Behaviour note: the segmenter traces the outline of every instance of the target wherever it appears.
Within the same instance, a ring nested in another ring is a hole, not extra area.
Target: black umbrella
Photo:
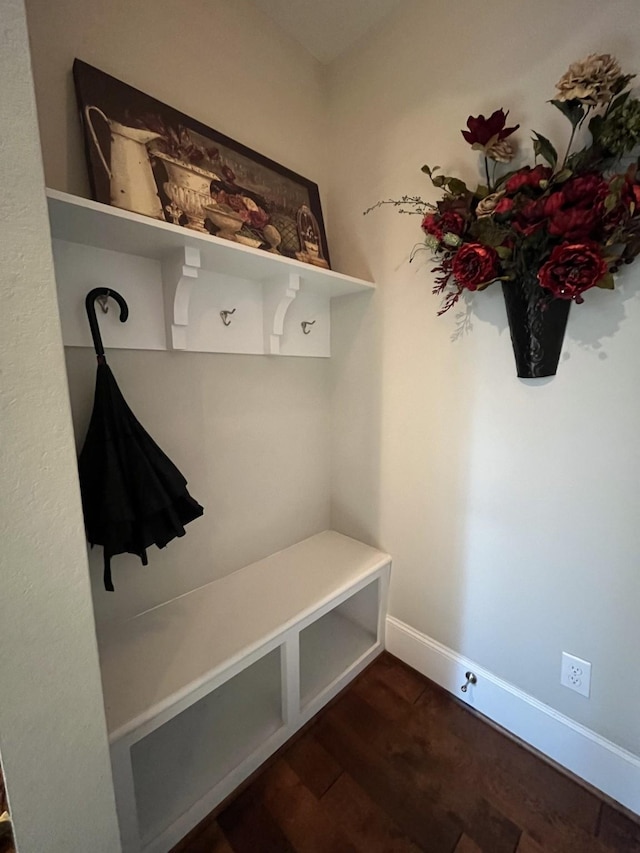
[[[102,544],[104,551],[104,582],[106,590],[113,591],[110,563],[111,557],[120,553],[131,553],[139,556],[144,566],[148,563],[146,548],[152,544],[162,548],[175,538],[185,534],[184,525],[202,515],[205,510],[187,493],[187,481],[139,423],[126,402],[106,361],[95,311],[95,299],[102,298],[104,311],[109,295],[120,305],[120,321],[125,322],[128,316],[128,307],[121,294],[106,288],[96,288],[88,292],[85,303],[98,363],[93,412],[79,461],[79,475],[87,537],[91,545]]]

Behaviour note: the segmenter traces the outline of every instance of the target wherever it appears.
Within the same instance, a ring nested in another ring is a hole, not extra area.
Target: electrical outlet
[[[591,663],[563,651],[562,655],[561,676],[560,681],[563,686],[575,691],[588,698],[590,694],[591,670]]]

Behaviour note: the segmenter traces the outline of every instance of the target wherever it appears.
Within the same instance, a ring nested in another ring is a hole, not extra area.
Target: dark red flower
[[[499,201],[494,209],[493,214],[505,214],[510,213],[514,205],[514,202],[512,198],[504,197]]]
[[[425,214],[421,224],[422,230],[427,234],[433,235],[439,239],[442,237],[442,232],[439,225],[439,220],[434,213]]]
[[[508,137],[518,129],[519,125],[507,128],[505,126],[508,114],[503,111],[503,109],[498,109],[488,119],[481,115],[476,117],[468,116],[467,123],[468,130],[461,130],[462,135],[469,144],[484,148],[491,142],[502,140]]]
[[[473,291],[479,286],[490,282],[497,276],[499,267],[499,260],[496,251],[491,247],[478,243],[467,243],[462,245],[453,259],[452,266],[453,275],[460,287]]]
[[[539,188],[541,180],[548,180],[552,172],[551,168],[543,165],[539,165],[532,169],[528,165],[517,172],[509,178],[505,185],[505,189],[507,193],[514,194],[525,187]]]
[[[585,290],[595,286],[607,274],[607,265],[600,254],[598,245],[592,242],[570,244],[566,243],[554,248],[549,259],[541,268],[538,273],[538,278],[541,286],[550,291],[555,298],[566,299],[574,299],[578,304],[584,301],[581,295]]]
[[[557,211],[561,209],[564,203],[564,197],[562,192],[554,192],[543,201],[544,215],[551,218]]]
[[[459,214],[452,211],[448,211],[442,214],[427,214],[423,219],[421,226],[425,233],[435,236],[440,241],[446,233],[452,233],[458,236],[462,235],[465,225],[465,219]]]
[[[597,208],[589,208],[572,207],[556,211],[548,223],[548,231],[552,236],[561,237],[568,241],[578,241],[588,239],[599,226],[600,220]]]
[[[564,206],[593,206],[602,202],[608,193],[608,184],[599,174],[586,174],[573,177],[564,183],[562,187],[562,195],[564,202]]]
[[[465,224],[464,218],[459,214],[452,211],[447,211],[440,217],[440,225],[443,234],[452,233],[458,236],[461,236],[464,230]]]
[[[513,229],[521,234],[525,237],[529,237],[537,231],[541,229],[543,225],[543,221],[539,221],[528,224],[523,224],[522,222],[514,221],[512,224]]]
[[[528,222],[540,222],[545,216],[545,207],[546,199],[529,200],[519,209],[518,214],[519,218],[527,221]]]

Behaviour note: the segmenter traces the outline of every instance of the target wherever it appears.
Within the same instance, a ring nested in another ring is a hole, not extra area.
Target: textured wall
[[[125,556],[113,560],[116,594],[106,594],[102,588],[100,556],[97,552],[90,559],[97,619],[126,616],[178,595],[326,528],[329,523],[328,363],[322,360],[116,351],[108,357],[128,401],[146,428],[189,479],[192,494],[205,506],[205,517],[188,526],[186,537],[173,542],[163,551],[151,550],[149,567],[143,569],[136,558]],[[77,56],[324,185],[325,104],[320,65],[247,0],[149,0],[102,2],[98,0],[28,0],[28,16],[47,185],[82,195],[89,193],[71,74],[73,59]],[[77,439],[83,441],[93,394],[94,358],[89,350],[71,349],[66,354]]]
[[[18,846],[21,853],[116,853],[119,843],[110,771],[68,397],[56,299],[24,10],[21,0],[4,0],[2,5],[0,125],[11,133],[3,132],[0,147],[0,214],[2,237],[0,248],[0,376],[0,468],[3,486],[0,495],[0,623],[2,636],[0,658],[0,745]]]
[[[559,375],[548,381],[517,380],[501,292],[495,287],[473,299],[472,328],[455,340],[459,311],[437,319],[428,259],[407,263],[413,245],[420,242],[419,221],[385,208],[363,218],[362,211],[379,199],[417,193],[436,198],[420,168],[425,162],[472,180],[477,178],[477,159],[459,134],[468,116],[504,107],[522,127],[516,137],[528,148],[531,126],[565,146],[568,124],[547,102],[567,65],[590,52],[613,52],[629,72],[640,72],[637,4],[632,0],[517,3],[500,0],[456,9],[442,0],[407,0],[366,42],[330,67],[332,245],[336,263],[354,274],[372,275],[380,287],[373,304],[350,300],[335,317],[333,472],[334,527],[388,549],[394,557],[390,613],[634,752],[640,753],[640,684],[633,678],[638,644],[640,447],[637,436],[640,371],[640,263],[625,271],[615,292],[591,292],[582,306],[572,306]],[[591,700],[570,692],[558,684],[562,649],[593,661]]]

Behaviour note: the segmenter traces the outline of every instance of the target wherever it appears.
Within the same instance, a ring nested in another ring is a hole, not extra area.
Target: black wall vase
[[[547,300],[539,286],[536,275],[533,274],[511,282],[503,282],[502,286],[518,377],[523,378],[541,378],[555,375],[563,342],[571,301],[558,299]]]

